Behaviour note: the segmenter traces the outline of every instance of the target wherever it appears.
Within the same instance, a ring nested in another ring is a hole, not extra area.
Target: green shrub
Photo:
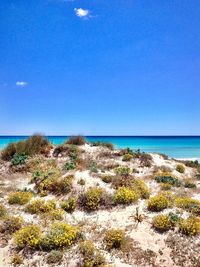
[[[167,231],[173,228],[174,224],[174,222],[169,218],[172,218],[168,215],[166,215],[160,214],[162,215],[158,215],[153,218],[152,224],[155,229],[162,232]]]
[[[28,212],[32,214],[39,214],[49,212],[55,209],[56,207],[56,205],[54,201],[50,200],[45,202],[44,200],[40,199],[36,199],[34,200],[27,205],[25,209],[27,213]]]
[[[15,154],[12,159],[11,161],[12,165],[17,166],[17,165],[21,165],[25,164],[28,157],[26,157],[28,156],[24,153],[20,154]]]
[[[122,161],[123,160],[124,161],[131,161],[129,160],[133,159],[133,155],[131,154],[127,154],[123,155]]]
[[[79,197],[79,203],[85,208],[89,211],[93,211],[98,209],[100,205],[102,199],[103,191],[101,188],[95,187],[91,187],[93,188],[88,189],[86,193],[81,198],[81,200]]]
[[[18,216],[6,216],[2,221],[2,223],[0,225],[0,232],[5,233],[5,232],[10,234],[13,233],[21,228],[24,222],[23,218]]]
[[[115,193],[114,198],[114,203],[117,204],[130,204],[137,201],[139,199],[139,195],[138,191],[132,190],[134,189],[124,187],[120,187]]]
[[[63,169],[68,171],[69,170],[73,170],[77,167],[76,166],[75,162],[71,161],[66,163],[65,162]]]
[[[79,229],[64,222],[55,222],[51,227],[49,231],[42,239],[41,241],[41,245],[44,249],[49,250],[57,248],[66,247],[68,247],[72,245],[78,237],[80,232]]]
[[[99,146],[106,147],[111,150],[113,150],[114,147],[112,143],[106,142],[96,141],[98,142],[92,142],[92,145],[95,146]]]
[[[200,234],[200,218],[198,217],[188,217],[190,218],[180,220],[179,226],[179,230],[184,234],[187,235],[192,236]]]
[[[115,169],[116,174],[122,175],[126,175],[125,176],[130,174],[131,170],[129,167],[125,166],[120,166]]]
[[[198,201],[198,200],[187,197],[179,197],[175,199],[175,205],[179,208],[181,208],[189,212],[193,213],[197,215],[200,215],[200,201]]]
[[[179,173],[184,173],[185,172],[185,168],[182,164],[178,164],[176,167],[176,171],[181,172]]]
[[[184,187],[187,188],[196,188],[196,183],[191,179],[186,179],[184,182]]]
[[[47,259],[47,263],[50,264],[61,263],[63,257],[63,253],[62,251],[54,250],[53,250],[48,254]]]
[[[122,230],[116,229],[109,229],[111,230],[107,230],[104,237],[104,242],[106,246],[107,249],[110,250],[114,248],[116,249],[120,249],[124,243],[126,239],[125,234],[126,233]]]
[[[169,201],[167,197],[163,195],[159,194],[155,196],[150,198],[148,202],[148,206],[147,207],[149,211],[154,211],[156,212],[161,211],[165,209],[169,206]]]
[[[31,156],[37,154],[42,154],[46,155],[49,153],[51,146],[48,140],[44,137],[40,135],[34,135],[25,140],[10,144],[3,150],[1,154],[1,158],[4,160],[11,160],[15,154],[23,154]]]
[[[8,197],[8,203],[11,204],[16,204],[23,205],[29,202],[33,196],[33,193],[26,191],[28,192],[18,191],[20,192],[15,192],[10,194]]]
[[[98,249],[95,248],[94,244],[90,241],[82,241],[79,246],[79,250],[82,255],[83,259],[81,266],[86,267],[105,266],[105,259]]]
[[[40,241],[41,231],[39,227],[39,226],[34,225],[31,225],[24,227],[14,233],[14,242],[17,247],[21,249],[25,247],[34,248],[38,246]]]
[[[155,176],[155,180],[159,183],[164,183],[169,184],[173,186],[179,186],[181,185],[181,181],[180,183],[179,179],[176,178],[171,176],[171,174],[167,173],[162,173],[160,174],[159,174]]]
[[[66,212],[71,213],[76,209],[77,203],[77,199],[73,197],[70,197],[69,199],[61,203],[61,208],[66,211]]]
[[[67,140],[67,144],[76,145],[83,145],[87,142],[86,141],[84,137],[79,135],[80,136],[74,136],[70,137],[68,141]]]
[[[0,204],[0,218],[6,215],[7,211],[3,204]]]

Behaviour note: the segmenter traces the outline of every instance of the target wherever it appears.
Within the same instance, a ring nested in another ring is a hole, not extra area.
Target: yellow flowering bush
[[[130,204],[137,201],[139,199],[139,195],[138,191],[134,190],[130,188],[125,187],[121,187],[115,192],[114,197],[114,203],[117,204]]]
[[[16,204],[23,205],[29,202],[33,196],[33,193],[29,192],[18,191],[20,192],[15,192],[10,194],[8,197],[8,203],[11,204]]]
[[[200,234],[200,218],[198,217],[190,217],[186,219],[182,219],[179,224],[179,228],[182,233],[186,235],[192,236]]]
[[[35,225],[30,225],[22,228],[14,233],[14,242],[17,247],[21,249],[25,247],[33,248],[37,247],[40,241],[41,231],[39,226]]]
[[[64,211],[61,209],[55,209],[51,210],[49,212],[41,213],[40,216],[41,219],[44,220],[45,223],[49,223],[47,222],[54,220],[59,220],[59,221],[63,219]]]
[[[81,205],[85,205],[85,208],[90,211],[97,210],[99,207],[103,193],[103,189],[97,187],[93,187],[89,189],[88,189],[86,193],[85,194],[83,201],[83,204]]]
[[[191,212],[197,215],[200,215],[200,201],[195,199],[193,199],[189,197],[179,197],[175,199],[175,205],[179,208],[181,208],[189,212]]]
[[[128,153],[126,154],[124,154],[122,160],[125,161],[131,161],[129,160],[133,159],[133,155]]]
[[[159,194],[155,196],[150,198],[148,202],[148,203],[147,207],[149,211],[161,211],[165,209],[169,206],[169,200],[165,195]]]
[[[134,187],[136,187],[140,194],[140,197],[144,199],[148,199],[150,195],[150,191],[148,187],[144,181],[139,179],[135,179],[133,183],[134,183]]]
[[[47,201],[45,202],[44,200],[40,199],[36,199],[34,200],[27,205],[25,209],[26,211],[32,214],[37,214],[44,213],[54,210],[56,207],[56,203],[52,200]]]
[[[104,237],[104,242],[106,246],[107,249],[109,250],[114,248],[118,249],[121,248],[125,241],[126,240],[125,233],[123,230],[117,229],[109,229],[111,230],[107,230]]]
[[[77,199],[75,197],[71,197],[67,200],[62,202],[61,204],[61,208],[66,211],[66,212],[71,213],[76,209],[77,203]]]
[[[10,234],[13,233],[21,228],[24,222],[23,218],[19,216],[6,216],[2,221],[2,223],[0,225],[0,232],[5,232]]]
[[[6,209],[3,204],[0,204],[0,218],[6,215],[7,212]]]
[[[98,249],[95,246],[91,241],[82,241],[79,246],[79,250],[82,256],[82,259],[81,266],[86,267],[90,267],[101,266],[103,267],[105,263],[105,259]]]
[[[79,229],[64,222],[55,222],[51,227],[48,233],[43,237],[41,241],[41,245],[43,248],[48,250],[51,249],[62,247],[66,247],[71,246],[76,239],[77,239],[80,232]]]
[[[171,220],[169,215],[165,215],[161,214],[162,215],[158,215],[153,218],[152,224],[155,229],[162,232],[170,230],[172,227],[173,229],[174,224],[172,220]]]

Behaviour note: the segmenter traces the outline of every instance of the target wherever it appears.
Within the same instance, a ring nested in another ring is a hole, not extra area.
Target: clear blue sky
[[[0,134],[30,134],[36,132],[54,135],[76,134],[95,135],[137,135],[200,134],[200,8],[199,1],[187,0],[79,0],[0,0]]]

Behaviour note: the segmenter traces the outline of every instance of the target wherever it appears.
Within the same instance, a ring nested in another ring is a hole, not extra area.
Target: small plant
[[[63,252],[58,250],[53,250],[48,254],[47,258],[47,262],[48,264],[61,263],[63,256]]]
[[[197,215],[200,215],[200,201],[198,201],[198,200],[187,197],[180,197],[175,199],[175,205],[179,208],[181,208],[189,212],[193,213]]]
[[[74,145],[79,145],[77,146],[82,145],[83,145],[87,142],[86,141],[84,137],[79,135],[80,136],[74,136],[70,137],[68,141],[67,140],[67,144]]]
[[[11,264],[14,266],[17,266],[23,264],[23,259],[20,255],[16,253],[16,254],[13,255],[11,260]]]
[[[28,157],[25,153],[20,153],[22,154],[15,154],[12,159],[11,161],[12,165],[17,166],[17,165],[21,165],[25,164]]]
[[[78,237],[80,232],[79,233],[79,229],[64,222],[55,222],[51,227],[49,231],[42,239],[41,241],[41,245],[44,249],[49,250],[57,248],[68,247],[72,245]]]
[[[58,220],[63,220],[64,211],[61,209],[55,209],[51,210],[49,212],[41,213],[40,216],[42,220],[44,220],[45,223],[49,222],[47,221]]]
[[[185,172],[185,168],[184,165],[180,164],[179,163],[176,167],[176,171],[178,171],[180,173],[184,173]]]
[[[92,142],[92,145],[95,146],[99,146],[106,147],[111,150],[113,150],[113,148],[114,148],[112,143],[106,142],[96,141],[98,142]]]
[[[40,241],[41,231],[39,227],[39,226],[34,225],[30,225],[25,227],[24,227],[19,230],[18,231],[14,233],[14,242],[16,246],[20,249],[25,248],[23,247],[35,248],[37,247]]]
[[[33,193],[26,191],[28,192],[18,191],[20,192],[15,192],[10,194],[8,197],[8,203],[10,204],[14,204],[23,205],[29,202],[33,196]]]
[[[172,185],[168,183],[160,183],[160,186],[161,190],[166,191],[170,190],[172,187]]]
[[[79,179],[77,183],[82,186],[86,185],[85,184],[85,180],[81,178],[82,179]]]
[[[93,188],[88,189],[84,196],[83,196],[81,205],[87,209],[89,211],[93,211],[98,209],[102,200],[103,190],[101,188],[95,187],[91,187]],[[79,201],[80,203],[80,198]]]
[[[72,161],[65,163],[63,168],[65,168],[63,169],[69,171],[70,170],[74,170],[76,167],[76,163]]]
[[[165,209],[169,206],[169,200],[166,196],[159,194],[155,196],[150,198],[148,202],[148,206],[147,207],[149,211],[154,211],[156,212],[161,211]]]
[[[150,191],[148,187],[144,181],[143,180],[135,179],[133,182],[133,188],[137,188],[138,192],[139,190],[140,196],[140,197],[144,199],[148,199],[150,196]]]
[[[1,218],[6,215],[7,211],[3,204],[0,204],[0,218]]]
[[[107,175],[103,175],[101,178],[103,182],[107,183],[111,183],[113,178],[113,175],[105,174]]]
[[[115,229],[109,229],[111,230],[107,230],[104,237],[104,242],[106,246],[107,249],[110,250],[115,248],[116,249],[120,249],[125,241],[126,240],[125,233],[123,230]]]
[[[194,236],[200,234],[200,218],[196,217],[188,217],[190,218],[180,220],[179,226],[179,230],[184,234],[190,236]]]
[[[27,205],[25,210],[30,213],[33,214],[39,214],[49,212],[53,210],[55,210],[56,206],[55,202],[51,200],[45,202],[44,200],[40,199],[36,199],[34,200]]]
[[[122,187],[120,188],[115,192],[114,199],[114,203],[117,204],[130,204],[137,201],[139,199],[139,195],[138,192],[130,188]]]
[[[173,186],[179,186],[181,185],[181,181],[180,183],[179,179],[176,178],[171,176],[171,174],[167,173],[162,173],[160,174],[159,174],[155,176],[155,180],[159,183],[163,183],[172,185]]]
[[[105,266],[105,259],[98,249],[95,246],[91,241],[84,241],[80,243],[79,248],[80,253],[82,254],[83,260],[82,260],[83,262],[81,266],[86,267]]]
[[[191,179],[186,179],[184,182],[184,187],[187,188],[196,188],[196,183]]]
[[[98,172],[97,163],[94,161],[92,161],[89,166],[90,171],[94,173],[97,173]]]
[[[174,224],[169,215],[165,215],[161,214],[162,215],[158,215],[153,218],[152,224],[155,229],[162,232],[167,231],[173,228]]]
[[[124,155],[123,156],[122,160],[125,161],[131,161],[132,158],[133,160],[133,155],[132,154],[128,154],[128,153]]]
[[[61,203],[61,208],[66,211],[66,212],[71,213],[76,209],[77,203],[77,199],[73,197],[70,197],[69,199]]]
[[[0,232],[4,233],[8,233],[11,234],[20,229],[22,226],[24,222],[23,218],[18,216],[6,216],[2,221],[1,225],[0,226]]]
[[[131,171],[131,169],[129,167],[125,166],[120,166],[115,169],[116,174],[123,175],[129,175]]]

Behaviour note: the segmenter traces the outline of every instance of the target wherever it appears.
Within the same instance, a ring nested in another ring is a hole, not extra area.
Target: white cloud
[[[90,11],[86,9],[78,8],[74,8],[74,9],[76,16],[80,17],[81,18],[86,18],[90,17]]]
[[[23,87],[27,86],[29,84],[27,82],[23,81],[17,81],[16,84],[16,86]]]

